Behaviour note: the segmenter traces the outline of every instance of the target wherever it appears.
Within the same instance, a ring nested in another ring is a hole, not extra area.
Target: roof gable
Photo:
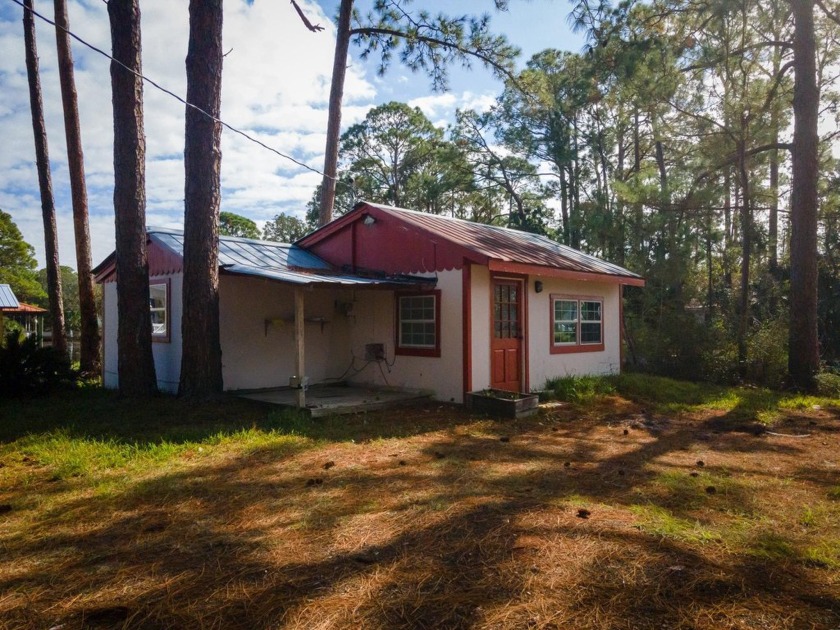
[[[616,279],[629,284],[644,284],[643,278],[626,269],[556,242],[544,236],[485,224],[360,201],[352,211],[300,240],[299,244],[336,265],[341,259],[355,267],[382,268],[389,272],[410,273],[420,271],[438,271],[461,267],[464,260],[502,270],[551,275],[566,274],[570,277]]]

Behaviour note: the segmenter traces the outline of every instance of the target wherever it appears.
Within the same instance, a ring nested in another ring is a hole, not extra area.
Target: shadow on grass
[[[698,447],[722,459],[729,453],[750,454],[759,460],[770,454],[798,455],[802,446],[779,446],[746,434],[725,435],[714,443],[698,442],[698,435],[713,430],[705,424],[656,423],[628,431],[584,418],[542,416],[522,423],[477,422],[445,406],[430,413],[399,414],[411,440],[376,440],[390,420],[361,416],[337,425],[285,427],[328,442],[329,451],[280,451],[266,444],[244,455],[211,462],[196,461],[184,470],[149,475],[115,492],[69,496],[48,511],[33,505],[12,518],[34,518],[25,531],[2,540],[10,564],[0,575],[4,615],[19,627],[189,627],[259,628],[268,627],[465,628],[469,627],[642,628],[681,627],[828,627],[840,623],[840,602],[823,574],[802,565],[793,543],[756,520],[747,543],[730,551],[644,528],[645,523],[628,515],[628,508],[645,505],[686,523],[698,520],[698,510],[714,515],[751,512],[749,489],[734,478],[712,495],[704,490],[710,481],[728,478],[725,468],[710,460],[696,479],[688,474]],[[361,445],[341,436],[366,430],[373,441]],[[580,519],[577,510],[585,504],[592,514]],[[452,413],[448,421],[435,416],[436,411]],[[670,478],[659,470],[667,459]]]
[[[403,437],[436,430],[440,427],[440,415],[465,417],[457,407],[439,404],[427,418],[418,418],[412,423],[403,422],[398,412],[385,410],[364,415],[328,417],[314,420],[303,414],[274,405],[229,396],[212,403],[192,403],[163,394],[148,400],[139,401],[122,398],[115,392],[92,387],[58,393],[48,397],[19,400],[0,400],[0,443],[10,443],[29,435],[58,432],[71,438],[78,437],[113,441],[119,444],[155,445],[168,442],[173,444],[196,443],[215,437],[232,436],[249,429],[297,436],[317,441],[361,441],[382,438]]]
[[[153,470],[107,487],[92,479],[49,481],[50,470],[35,470],[28,488],[0,488],[15,509],[0,522],[0,542],[9,561],[0,572],[0,613],[13,627],[226,627],[566,627],[831,627],[840,624],[840,605],[826,570],[809,566],[793,531],[772,525],[785,502],[744,482],[743,474],[770,485],[776,476],[762,464],[770,458],[808,459],[807,443],[780,444],[748,433],[720,432],[736,424],[739,414],[685,422],[624,405],[587,415],[575,408],[521,422],[479,421],[450,406],[313,421],[242,400],[197,407],[162,397],[141,408],[103,392],[85,392],[74,397],[42,400],[28,407],[2,404],[4,440],[57,430],[126,442],[197,441],[254,427],[318,444],[281,440],[258,443],[229,457],[188,459],[176,470]],[[835,483],[827,473],[809,479],[820,486]],[[738,476],[727,457],[745,458]],[[698,452],[706,459],[698,472]]]

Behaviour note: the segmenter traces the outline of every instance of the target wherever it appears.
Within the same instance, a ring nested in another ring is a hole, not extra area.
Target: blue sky
[[[316,35],[303,28],[287,0],[226,0],[224,42],[227,55],[223,75],[222,119],[320,170],[322,163],[334,36],[331,18],[337,10],[337,1],[302,0],[301,5],[313,20],[327,28]],[[11,214],[43,265],[43,236],[25,68],[20,7],[9,0],[0,0],[0,208]],[[226,131],[222,140],[222,209],[241,214],[262,223],[280,212],[301,215],[320,177]],[[87,173],[94,265],[113,250],[113,141],[108,60],[74,42],[73,47]],[[427,78],[394,64],[384,78],[377,76],[375,63],[362,63],[353,49],[345,90],[344,127],[361,119],[372,106],[395,99],[420,106],[435,123],[445,124],[459,107],[487,108],[502,85],[483,69],[453,69],[450,93],[434,94]],[[145,121],[147,141],[147,224],[176,227],[183,223],[183,105],[147,85],[145,92]],[[531,54],[548,47],[579,50],[584,40],[567,27],[568,4],[560,0],[511,0],[509,13],[493,12],[491,0],[417,2],[416,6],[453,13],[491,13],[493,28],[523,50],[520,67]],[[184,94],[188,21],[186,0],[141,0],[145,74],[178,94]],[[53,29],[39,20],[37,35],[58,223],[61,264],[75,266],[66,154]],[[109,29],[105,3],[101,0],[69,0],[71,30],[93,44],[110,51]],[[51,18],[52,2],[37,0],[35,9]]]

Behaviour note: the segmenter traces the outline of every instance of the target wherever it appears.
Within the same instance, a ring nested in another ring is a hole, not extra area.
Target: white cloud
[[[312,21],[323,25],[326,30],[315,35],[304,28],[288,2],[231,0],[225,4],[224,49],[231,52],[224,59],[222,119],[316,169],[322,166],[330,78],[333,59],[334,25],[313,0],[300,3]],[[20,8],[5,2],[0,12],[0,208],[10,213],[43,264],[43,235],[25,67]],[[109,60],[73,41],[88,189],[94,265],[113,250],[113,140]],[[222,138],[222,207],[263,222],[281,211],[300,215],[321,178],[225,129]],[[184,106],[146,83],[144,108],[147,149],[147,224],[152,225],[181,225],[183,212],[183,164]],[[142,3],[143,73],[174,93],[184,95],[188,24],[187,3],[164,0],[146,0]],[[75,266],[72,225],[61,102],[56,66],[55,39],[49,24],[36,22],[43,94],[57,209],[61,263]],[[106,52],[111,50],[107,8],[101,0],[69,0],[71,30]],[[350,63],[345,86],[343,122],[345,126],[362,119],[377,95],[373,84],[365,78],[363,63]],[[37,9],[51,19],[52,7],[42,1]]]
[[[456,110],[471,109],[481,112],[486,111],[496,103],[497,94],[493,93],[476,94],[469,91],[464,91],[459,93],[449,92],[418,97],[407,101],[410,106],[419,108],[425,115],[431,119],[442,117],[452,122]]]

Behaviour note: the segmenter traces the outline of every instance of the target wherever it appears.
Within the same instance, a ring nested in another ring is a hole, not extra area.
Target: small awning
[[[435,287],[437,281],[435,277],[394,275],[366,276],[355,274],[328,274],[299,270],[268,268],[236,264],[220,266],[220,272],[238,275],[247,275],[300,286],[336,286],[366,288],[385,288],[410,289]]]

